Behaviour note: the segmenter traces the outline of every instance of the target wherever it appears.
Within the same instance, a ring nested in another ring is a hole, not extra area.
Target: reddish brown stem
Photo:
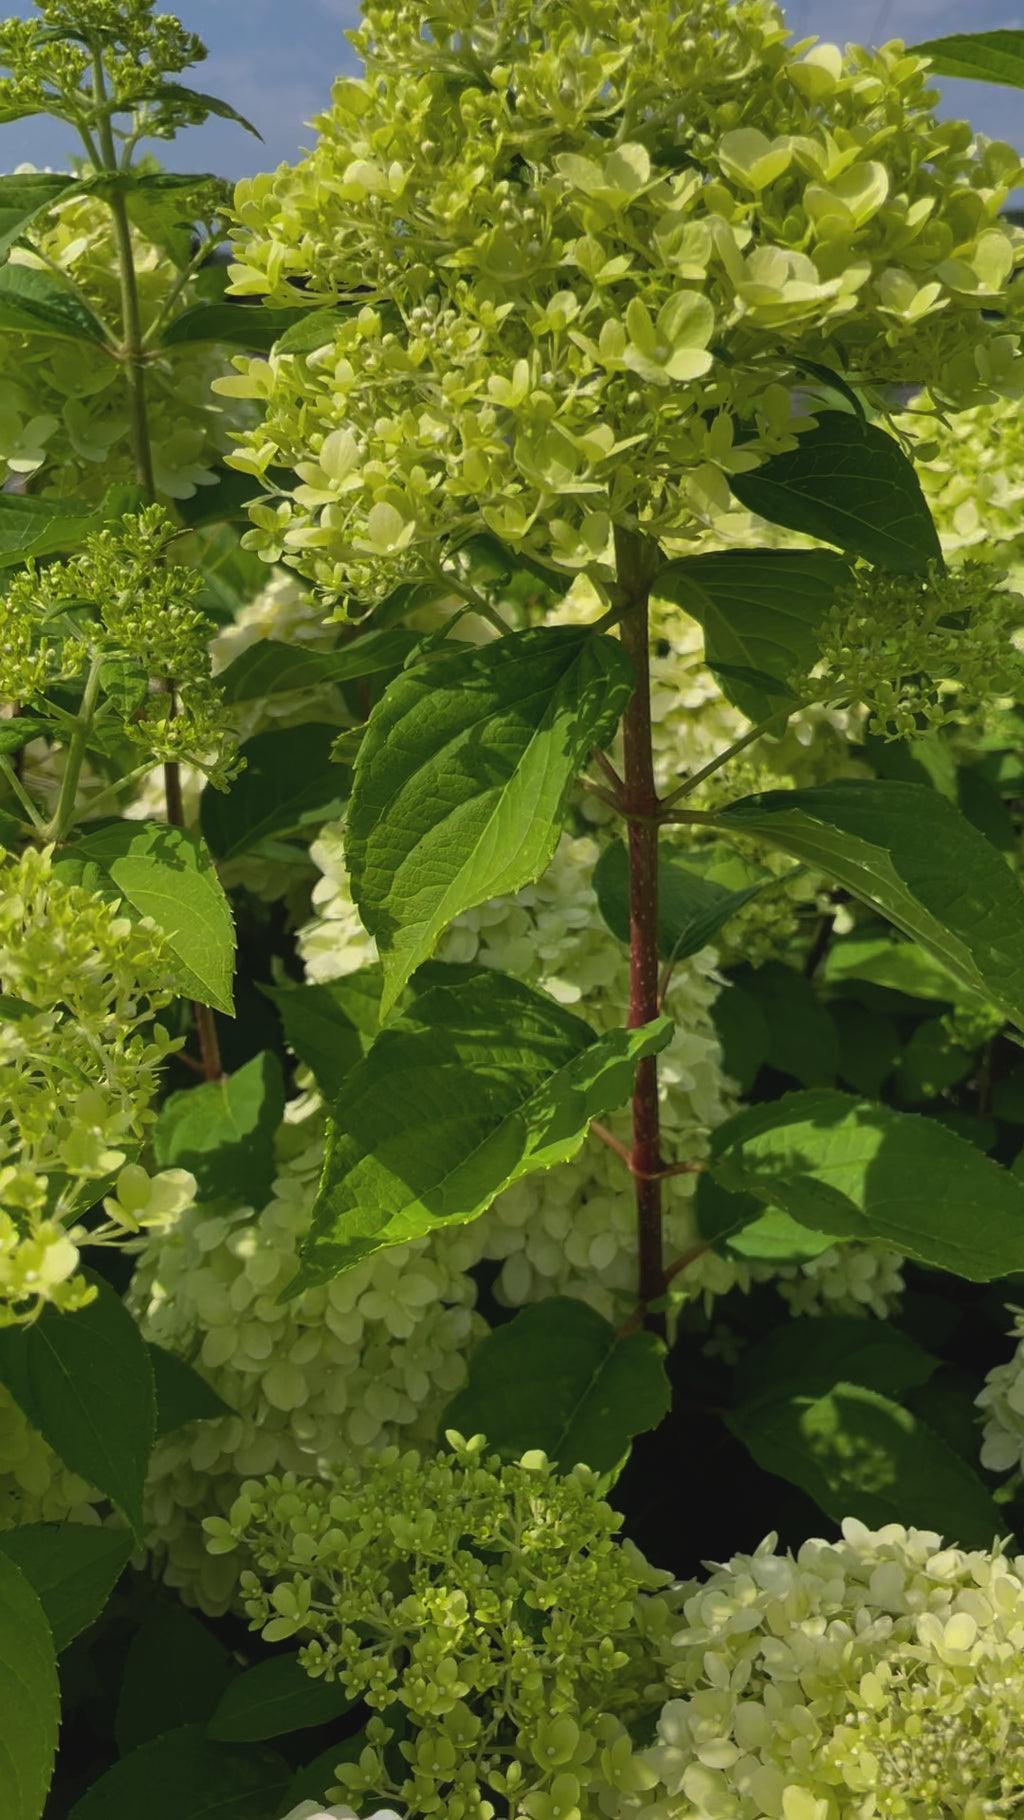
[[[623,762],[622,805],[627,824],[630,886],[630,995],[628,1024],[631,1029],[647,1024],[658,1016],[659,957],[658,952],[658,800],[654,777],[651,732],[648,605],[650,583],[657,566],[657,550],[637,533],[616,527],[615,541],[618,582],[631,606],[619,622],[619,635],[635,666],[636,683],[623,720]],[[658,1078],[656,1057],[639,1061],[632,1103],[633,1141],[630,1166],[634,1176],[638,1227],[638,1299],[645,1312],[665,1294],[661,1207]],[[659,1331],[664,1326],[663,1316],[645,1313],[645,1325]]]

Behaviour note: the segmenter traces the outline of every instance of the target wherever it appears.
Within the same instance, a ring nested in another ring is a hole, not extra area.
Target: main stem
[[[619,622],[619,635],[634,664],[637,681],[623,720],[623,783],[621,798],[628,831],[630,914],[630,995],[628,1024],[631,1029],[646,1024],[658,1016],[659,981],[658,928],[658,800],[654,776],[651,731],[648,604],[650,584],[657,565],[655,548],[637,533],[615,527],[617,579],[631,605]],[[639,1061],[632,1103],[633,1144],[629,1163],[634,1177],[638,1231],[638,1298],[644,1312],[664,1295],[666,1284],[663,1260],[658,1089],[657,1058],[652,1056]],[[663,1318],[645,1312],[645,1324],[655,1330],[663,1326]]]
[[[124,194],[115,188],[107,199],[111,212],[118,265],[122,315],[122,356],[128,389],[133,453],[137,482],[150,501],[156,501],[156,491],[147,407],[144,368],[146,353],[143,339],[129,218]],[[104,169],[111,174],[118,173],[119,163],[109,114],[105,110],[107,94],[101,53],[93,52],[93,92],[98,108],[97,137]],[[213,1011],[207,1006],[194,1002],[193,1011],[205,1080],[221,1080],[223,1072]],[[163,765],[167,822],[178,829],[185,825],[179,765],[171,760]],[[173,695],[170,682],[162,685]]]

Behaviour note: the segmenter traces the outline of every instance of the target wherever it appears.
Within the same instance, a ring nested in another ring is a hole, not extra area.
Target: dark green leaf
[[[703,949],[733,915],[768,885],[778,883],[774,876],[761,869],[735,865],[734,857],[719,851],[681,854],[661,849],[658,870],[658,947],[661,958],[682,961]],[[627,944],[629,940],[629,868],[626,848],[617,840],[604,849],[594,869],[592,881],[601,914],[612,933]]]
[[[295,310],[291,312],[293,319],[292,326],[282,333],[277,343],[277,352],[302,355],[316,351],[333,342],[338,329],[351,318],[352,306],[333,308]]]
[[[751,1195],[766,1205],[781,1207],[803,1227],[842,1238],[876,1239],[921,1261],[975,1281],[987,1281],[1024,1268],[1024,1183],[942,1124],[839,1092],[817,1090],[785,1095],[777,1101],[744,1110],[718,1127],[711,1137],[711,1166],[720,1187],[736,1198]]]
[[[764,719],[793,698],[790,678],[810,673],[819,655],[819,629],[839,588],[851,578],[846,560],[827,551],[747,549],[715,552],[671,561],[659,570],[651,589],[654,596],[681,609],[703,627],[706,664],[717,674],[726,697],[754,722]]]
[[[232,1413],[231,1409],[199,1373],[176,1355],[150,1342],[148,1349],[154,1380],[156,1399],[156,1439],[196,1420],[214,1419]]]
[[[341,1100],[333,1106],[326,1159],[300,1272],[286,1294],[293,1295],[384,1247],[406,1242],[439,1226],[472,1220],[512,1181],[574,1155],[592,1119],[622,1103],[630,1094],[639,1058],[664,1048],[674,1026],[662,1018],[638,1030],[615,1030],[601,1037],[542,993],[500,974],[480,972],[458,986],[429,989],[377,1039],[366,1058],[347,1075]]]
[[[184,831],[162,823],[126,821],[112,823],[78,841],[68,857],[96,864],[109,881],[109,888],[121,894],[140,917],[151,917],[174,956],[177,986],[182,993],[229,1016],[233,1015],[231,988],[234,959],[234,930],[231,911],[205,845]]]
[[[63,283],[46,272],[8,261],[0,270],[0,331],[54,337],[105,345],[107,338],[100,322],[82,301]]]
[[[999,852],[943,796],[922,786],[872,780],[842,779],[807,790],[770,792],[729,805],[718,818],[723,830],[757,835],[835,879],[927,949],[972,992],[989,999],[1011,1020],[1024,1028],[1024,895]]]
[[[347,1074],[362,1057],[364,1045],[359,1031],[339,1002],[331,984],[308,983],[284,988],[272,988],[261,984],[260,989],[274,1004],[280,1014],[287,1042],[298,1058],[311,1069],[322,1092],[329,1099],[336,1097]]]
[[[0,1328],[0,1377],[23,1412],[70,1469],[111,1498],[124,1513],[140,1540],[142,1528],[142,1493],[155,1427],[155,1394],[147,1349],[137,1326],[112,1288],[101,1277],[86,1272],[98,1295],[91,1304],[67,1316],[48,1305],[32,1326]]]
[[[265,1747],[237,1748],[207,1740],[201,1725],[190,1725],[157,1737],[126,1757],[100,1777],[72,1809],[68,1820],[157,1820],[272,1820],[292,1774],[283,1759]]]
[[[0,718],[0,755],[9,756],[19,752],[26,744],[43,735],[54,736],[54,723],[28,717],[17,715],[6,719]]]
[[[298,1771],[281,1802],[278,1812],[278,1820],[288,1820],[294,1809],[304,1802],[313,1801],[323,1808],[326,1791],[337,1785],[336,1769],[341,1763],[356,1763],[369,1742],[364,1726],[357,1731],[322,1752]],[[387,1724],[397,1731],[395,1710],[391,1709],[383,1715]],[[394,1750],[394,1740],[388,1748]]]
[[[832,390],[847,402],[858,417],[865,419],[865,410],[863,402],[857,393],[840,373],[827,365],[796,355],[790,350],[787,357],[798,372],[805,374],[816,382],[817,386]]]
[[[0,1533],[0,1550],[20,1569],[42,1605],[58,1654],[100,1615],[135,1546],[129,1532],[83,1523],[47,1524],[25,1524]]]
[[[190,1170],[197,1180],[199,1199],[210,1200],[230,1195],[260,1211],[269,1199],[276,1170],[274,1140],[283,1115],[285,1098],[281,1065],[273,1054],[264,1050],[231,1076],[173,1093],[165,1099],[152,1134],[154,1155],[159,1168],[178,1167]]]
[[[711,1014],[722,1048],[722,1070],[735,1081],[741,1094],[749,1093],[767,1056],[770,1041],[768,1023],[761,1006],[753,995],[743,990],[729,974],[726,988],[721,991],[712,1008]]]
[[[948,1543],[987,1549],[1006,1528],[1005,1520],[976,1474],[918,1417],[877,1391],[840,1380],[825,1395],[785,1394],[776,1399],[762,1398],[725,1416],[727,1426],[747,1447],[760,1466],[804,1490],[836,1523],[851,1515],[874,1529],[892,1523],[939,1531]]]
[[[989,32],[953,34],[908,47],[911,54],[927,56],[935,73],[941,76],[991,82],[1018,88],[1024,87],[1024,31],[1017,29],[998,29]]]
[[[148,694],[149,680],[147,667],[136,659],[106,659],[100,666],[100,683],[104,693],[121,716],[127,717],[144,702]]]
[[[330,750],[338,728],[314,721],[293,727],[272,729],[254,736],[241,747],[247,768],[235,778],[227,794],[205,788],[200,803],[200,826],[213,854],[220,860],[234,860],[249,852],[269,837],[316,825],[338,814],[344,805],[348,775],[331,762]]]
[[[185,524],[195,529],[202,526],[235,523],[248,525],[250,521],[246,507],[258,497],[252,477],[213,463],[212,471],[216,476],[215,484],[199,486],[190,498],[175,501],[175,505]],[[204,568],[208,585],[210,576]]]
[[[581,1301],[556,1296],[520,1311],[511,1322],[494,1330],[472,1354],[467,1385],[451,1400],[440,1421],[441,1432],[453,1428],[466,1437],[485,1432],[490,1448],[513,1460],[530,1449],[542,1449],[565,1473],[579,1461],[605,1474],[621,1464],[635,1435],[657,1426],[670,1408],[671,1393],[663,1362],[664,1347],[653,1335],[636,1332],[623,1339],[614,1326]]]
[[[741,991],[757,1002],[767,1027],[767,1039],[762,1058],[770,1067],[808,1087],[834,1085],[839,1061],[839,1048],[835,1027],[812,982],[781,961],[767,961],[758,967],[743,966],[732,973],[733,991]]]
[[[915,573],[925,570],[930,562],[943,563],[939,538],[913,465],[894,438],[876,426],[846,412],[821,412],[816,428],[801,435],[796,449],[774,456],[755,470],[730,477],[731,490],[745,507],[774,523],[819,539],[891,571]]]
[[[127,1651],[115,1724],[115,1738],[122,1757],[177,1727],[207,1721],[214,1712],[235,1668],[229,1651],[198,1618],[176,1602],[161,1599],[149,1608]]]
[[[40,1820],[50,1783],[57,1742],[60,1701],[54,1644],[41,1603],[26,1578],[6,1555],[0,1552],[0,1811],[6,1820]]]
[[[429,957],[447,923],[460,912],[539,877],[556,847],[571,789],[592,745],[608,740],[633,687],[630,662],[618,641],[583,628],[547,627],[507,635],[487,646],[461,650],[407,671],[391,683],[374,709],[358,753],[345,839],[353,894],[367,929],[376,937],[385,975],[382,1013],[388,1010],[419,963]]]
[[[296,309],[225,302],[192,306],[173,318],[161,335],[160,344],[165,347],[204,342],[214,342],[257,352],[269,351],[296,322]]]
[[[88,536],[102,527],[102,512],[97,508],[72,499],[50,500],[22,494],[0,493],[0,568],[22,563],[29,558],[77,549]]]
[[[296,1655],[280,1655],[260,1663],[232,1681],[226,1689],[207,1728],[209,1737],[232,1743],[257,1742],[328,1723],[350,1710],[356,1702],[337,1681],[314,1680],[300,1665]]]
[[[838,1381],[847,1381],[872,1390],[899,1396],[928,1382],[940,1361],[889,1323],[863,1320],[853,1316],[823,1316],[810,1320],[784,1322],[742,1355],[736,1374],[735,1389],[739,1401],[750,1407],[762,1399],[774,1400],[782,1391],[814,1397],[830,1392]]]
[[[841,1080],[861,1094],[876,1098],[896,1065],[901,1049],[897,1027],[893,1019],[854,1000],[837,999],[830,1002],[829,1011],[839,1042],[838,1072]]]
[[[188,105],[192,124],[198,124],[210,115],[236,122],[248,132],[262,141],[262,136],[252,124],[225,101],[179,84],[162,82],[153,90],[153,97],[158,102],[184,103]]]
[[[6,261],[12,248],[23,236],[38,215],[81,187],[78,179],[68,174],[44,172],[20,172],[0,177],[0,263]]]
[[[904,1104],[913,1104],[933,1100],[949,1087],[961,1081],[971,1072],[975,1057],[973,1051],[952,1037],[943,1018],[937,1017],[923,1020],[916,1026],[901,1055],[897,1083],[899,1101]]]
[[[230,705],[316,687],[353,680],[384,671],[400,668],[421,639],[418,634],[399,628],[368,632],[335,651],[311,651],[270,639],[261,640],[247,648],[218,678],[224,701]]]

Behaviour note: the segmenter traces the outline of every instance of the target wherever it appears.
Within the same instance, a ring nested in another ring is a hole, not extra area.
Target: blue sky
[[[214,120],[170,146],[155,148],[168,168],[210,170],[232,179],[293,160],[316,136],[306,123],[328,103],[331,79],[343,70],[357,71],[357,61],[343,34],[358,21],[358,0],[178,0],[162,1],[208,44],[209,57],[188,79],[198,88],[226,99],[261,130],[264,145],[232,124]],[[900,37],[909,43],[955,31],[1024,27],[1024,0],[791,0],[786,15],[795,36],[815,35],[827,41],[872,43]],[[946,83],[943,112],[971,119],[978,129],[1024,148],[1024,92],[959,81]],[[77,149],[73,136],[47,121],[28,121],[0,127],[0,171],[24,161],[60,168],[68,151]],[[0,0],[7,16],[31,17],[35,10],[29,0]]]

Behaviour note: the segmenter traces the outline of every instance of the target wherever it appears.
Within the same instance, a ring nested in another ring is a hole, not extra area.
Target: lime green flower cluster
[[[245,1484],[228,1518],[206,1519],[210,1548],[225,1552],[245,1543],[257,1568],[242,1575],[249,1618],[269,1641],[305,1634],[300,1660],[311,1674],[335,1677],[380,1713],[360,1762],[336,1769],[345,1793],[393,1797],[409,1816],[443,1813],[455,1820],[488,1820],[497,1810],[541,1820],[569,1820],[655,1783],[634,1749],[629,1728],[655,1716],[664,1697],[653,1640],[669,1626],[671,1603],[656,1593],[671,1577],[652,1570],[632,1546],[615,1538],[622,1519],[599,1497],[597,1476],[582,1466],[561,1477],[540,1452],[507,1466],[485,1455],[482,1435],[468,1442],[450,1432],[451,1454],[426,1460],[388,1448],[361,1473],[351,1469],[332,1485],[286,1478]],[[385,1746],[395,1736],[407,1769],[392,1773]]]
[[[659,0],[626,12],[613,0],[452,0],[428,13],[417,0],[369,0],[353,44],[366,60],[366,80],[339,79],[315,149],[302,163],[240,183],[234,291],[289,302],[349,306],[324,324],[321,347],[234,360],[240,374],[217,389],[265,404],[264,422],[242,436],[233,463],[269,485],[248,541],[271,561],[282,557],[333,595],[369,600],[405,580],[436,576],[440,552],[483,528],[554,566],[609,582],[611,524],[633,522],[659,541],[691,542],[730,505],[728,477],[787,447],[805,423],[790,395],[808,358],[872,382],[925,384],[959,406],[1019,388],[1019,352],[1000,315],[1024,236],[998,213],[1021,168],[1017,153],[934,117],[925,61],[895,42],[876,51],[793,44],[771,0]],[[272,468],[295,468],[298,485],[276,493]]]
[[[219,689],[211,678],[208,623],[194,605],[202,587],[201,572],[163,560],[176,531],[160,506],[123,516],[117,525],[88,537],[79,555],[40,567],[32,560],[13,578],[4,597],[0,649],[0,698],[47,707],[46,692],[87,675],[105,698],[92,715],[97,737],[103,720],[112,718],[119,730],[157,762],[185,757],[204,771],[215,784],[222,784],[235,768],[236,736],[224,726]],[[157,679],[171,683],[175,694],[152,686]]]
[[[0,85],[0,105],[6,119],[43,112],[88,130],[95,118],[97,99],[93,89],[94,56],[101,53],[110,99],[116,112],[141,110],[147,102],[160,101],[162,114],[166,110],[165,78],[206,57],[206,47],[171,15],[153,15],[154,0],[34,0],[41,17],[33,20],[8,19],[0,27],[0,66],[12,72]],[[206,115],[183,95],[177,101],[173,131]]]
[[[34,1317],[47,1301],[66,1311],[92,1298],[83,1278],[74,1276],[83,1234],[69,1226],[75,1215],[94,1202],[136,1153],[153,1114],[148,1110],[163,1059],[177,1046],[157,1023],[147,1035],[142,1029],[175,994],[162,943],[153,926],[131,923],[117,905],[63,880],[52,871],[52,850],[29,849],[17,857],[0,854],[0,1325]],[[139,1203],[139,1183],[130,1181],[123,1196],[126,1211],[114,1221],[122,1229],[133,1225],[129,1207]]]
[[[136,480],[124,368],[112,351],[120,335],[121,299],[110,212],[99,196],[84,193],[59,202],[32,224],[24,245],[13,249],[9,265],[13,280],[50,278],[68,288],[108,332],[109,340],[22,333],[7,327],[0,338],[0,474],[36,475],[34,492],[99,501],[112,483]],[[189,247],[188,225],[175,224],[167,200],[157,188],[133,198],[134,225],[131,234],[141,328],[147,340],[146,389],[155,481],[161,496],[182,500],[216,481],[215,467],[231,448],[229,430],[245,420],[210,394],[211,380],[227,371],[225,355],[205,343],[158,347],[161,327],[197,301],[195,277],[186,269]],[[230,187],[214,180],[194,186],[176,213],[210,224],[222,212]],[[146,182],[160,184],[157,161],[143,156],[133,168]]]
[[[994,698],[1021,697],[1024,692],[1024,656],[1014,641],[1024,627],[1024,598],[1005,587],[1004,572],[972,562],[942,574],[934,564],[926,577],[862,569],[840,593],[825,622],[821,647],[822,685],[833,697],[861,703],[870,711],[869,729],[894,739],[912,738],[948,724],[960,727],[991,710]]]
[[[951,422],[925,393],[910,410],[895,419],[896,427],[916,440],[912,452],[918,464],[918,476],[947,554],[969,549],[974,557],[1012,568],[1024,558],[1024,414],[1014,401],[1001,400],[962,412]]]

